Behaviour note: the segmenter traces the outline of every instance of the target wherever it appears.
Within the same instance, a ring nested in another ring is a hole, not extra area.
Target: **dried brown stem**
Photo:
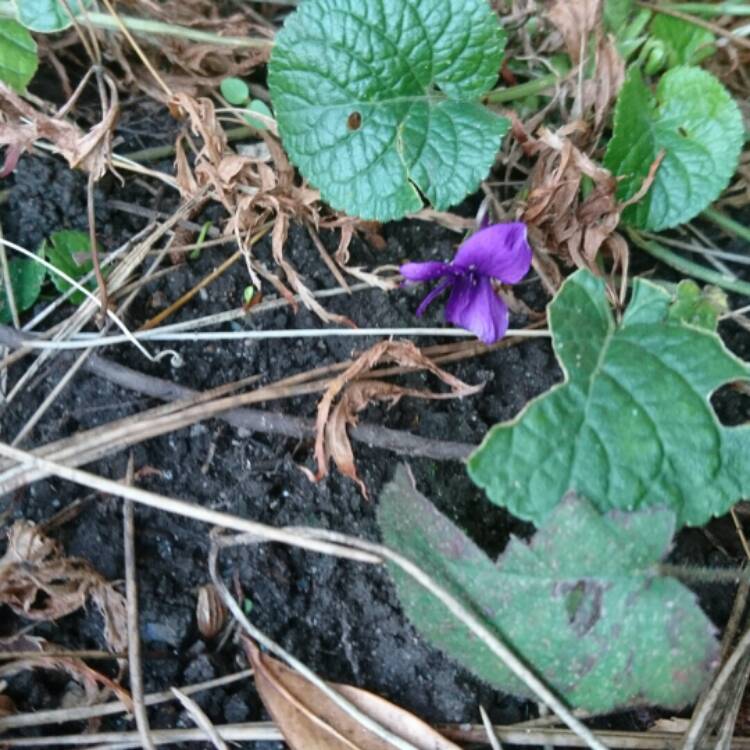
[[[147,750],[154,750],[155,746],[151,737],[150,728],[144,701],[144,695],[139,628],[138,590],[136,568],[134,507],[131,500],[125,499],[123,505],[123,524],[125,572],[127,607],[127,622],[130,688],[133,701],[136,724],[143,746]],[[126,483],[132,485],[134,472],[134,463],[132,452],[128,461]]]

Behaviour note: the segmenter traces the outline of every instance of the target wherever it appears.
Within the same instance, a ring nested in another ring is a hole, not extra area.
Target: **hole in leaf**
[[[362,116],[360,112],[354,111],[348,116],[347,121],[347,126],[349,130],[356,131],[361,127],[362,123]]]

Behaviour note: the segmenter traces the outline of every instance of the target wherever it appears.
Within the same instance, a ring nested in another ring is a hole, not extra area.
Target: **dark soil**
[[[224,580],[238,583],[252,606],[252,622],[324,677],[371,689],[433,722],[477,721],[479,703],[499,722],[514,722],[536,714],[534,707],[493,692],[425,643],[403,616],[385,570],[270,544],[242,547],[221,556]],[[133,451],[136,469],[147,467],[139,486],[273,525],[309,525],[338,530],[369,539],[379,539],[374,516],[378,494],[400,458],[394,454],[355,444],[356,461],[373,500],[365,501],[354,483],[334,472],[323,482],[311,485],[298,466],[313,466],[311,442],[243,432],[213,420],[138,445]],[[240,649],[231,639],[223,644],[204,641],[195,627],[196,588],[207,582],[208,530],[205,526],[164,513],[137,507],[137,556],[146,690],[150,692],[201,681],[247,667]],[[477,443],[492,424],[512,417],[530,400],[562,378],[548,341],[531,341],[450,367],[451,371],[469,383],[485,383],[482,395],[459,401],[426,402],[406,399],[393,408],[369,407],[364,419],[431,438]],[[186,365],[151,364],[132,347],[119,347],[103,353],[130,367],[201,390],[257,373],[266,382],[350,357],[374,342],[361,339],[324,338],[293,341],[177,345]],[[57,228],[86,228],[84,179],[50,157],[25,157],[11,182],[0,217],[7,238],[31,248]],[[56,479],[34,483],[14,498],[12,518],[46,519],[76,499],[85,498],[84,512],[54,532],[69,555],[87,558],[108,579],[123,578],[121,502],[83,492],[80,487]],[[528,534],[529,528],[486,501],[458,464],[410,459],[420,490],[492,554],[501,551],[511,534]],[[33,447],[154,406],[156,402],[87,374],[79,374],[24,444]],[[427,223],[405,222],[384,227],[387,249],[379,252],[355,241],[353,263],[372,266],[412,258],[448,258],[456,236]],[[364,326],[412,326],[420,290],[381,293],[375,290],[334,298],[326,306]],[[140,294],[126,321],[135,328],[191,287],[231,252],[223,248],[204,250],[199,259],[180,265]],[[114,199],[153,208],[154,196],[128,182],[125,191],[112,179],[97,192],[97,232],[105,251],[116,247],[144,225],[145,221],[111,207]],[[691,530],[681,535],[675,557],[695,564],[732,565],[740,554],[730,523],[720,518],[707,531]],[[250,681],[200,694],[196,699],[216,724],[262,719],[265,715]],[[242,264],[237,264],[170,321],[185,320],[238,306],[248,280]],[[82,611],[32,631],[65,648],[105,648],[100,622],[94,611]],[[12,680],[9,691],[21,712],[59,706],[66,681],[53,674],[27,673]],[[66,369],[60,364],[49,367],[25,393],[0,414],[1,438],[9,442]],[[335,284],[305,232],[293,229],[286,252],[312,289]],[[311,313],[283,308],[232,325],[262,328],[322,327]],[[711,616],[720,627],[726,620],[734,592],[728,587],[700,591]],[[148,711],[154,727],[193,726],[192,720],[172,703]],[[750,419],[747,403],[728,391],[716,399],[723,419],[734,422]],[[124,452],[87,467],[96,474],[119,479],[125,475],[127,456]],[[315,416],[315,398],[270,403],[267,408],[304,416]],[[547,302],[534,276],[515,289],[530,306],[540,309]],[[750,356],[750,335],[728,326],[728,343],[744,357]],[[7,636],[25,625],[5,610],[0,610],[0,635]],[[133,728],[126,719],[109,719],[101,728]],[[424,324],[441,325],[441,308],[436,305]],[[267,241],[256,249],[260,258],[270,255]],[[21,375],[24,364],[11,370],[12,381]],[[221,216],[213,208],[200,221]],[[413,383],[429,383],[428,377],[412,376]],[[76,728],[45,727],[47,733]],[[334,249],[336,237],[323,238]]]

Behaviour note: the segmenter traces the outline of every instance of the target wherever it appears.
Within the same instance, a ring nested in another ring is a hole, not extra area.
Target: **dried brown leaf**
[[[616,99],[624,82],[625,74],[625,62],[619,52],[614,38],[610,35],[600,35],[597,44],[593,78],[584,81],[581,102],[574,106],[574,110],[578,111],[582,117],[589,117],[592,112],[593,128],[590,135],[590,140],[594,142],[605,124]]]
[[[569,55],[574,63],[578,63],[585,51],[586,44],[589,36],[599,23],[601,10],[601,0],[555,0],[546,15],[562,35]]]
[[[82,131],[78,126],[59,117],[51,117],[37,109],[4,84],[0,82],[0,145],[8,146],[9,154],[17,155],[30,149],[37,140],[42,139],[49,141],[58,153],[64,157],[72,168],[77,168],[92,173],[97,180],[104,174],[110,164],[113,131],[119,112],[118,96],[115,82],[105,73],[103,79],[107,86],[109,99],[101,121],[87,132]],[[71,101],[61,110],[66,111]]]
[[[531,186],[523,216],[540,256],[556,256],[566,264],[588,269],[597,274],[602,273],[597,259],[603,249],[611,258],[612,274],[618,273],[626,279],[629,258],[627,244],[616,232],[622,211],[628,203],[618,203],[616,196],[617,182],[614,176],[575,145],[573,138],[586,127],[575,121],[555,132],[542,128],[537,139],[524,132],[524,147],[527,153],[538,157],[530,177]],[[639,198],[649,188],[658,167],[659,159],[652,167],[639,192]],[[550,269],[550,264],[546,262],[546,276],[557,285],[561,277]],[[589,178],[592,186],[585,198],[581,197],[583,177]],[[610,294],[615,302],[622,298],[622,289],[615,291],[614,282],[610,281]],[[523,126],[516,121],[513,125],[517,130]]]
[[[90,705],[100,701],[101,695],[99,686],[112,691],[132,710],[132,701],[128,692],[108,677],[93,669],[77,657],[57,656],[46,653],[60,651],[59,647],[43,638],[22,634],[0,639],[0,652],[39,652],[39,656],[29,656],[0,665],[0,678],[9,678],[23,671],[34,669],[47,669],[65,672],[83,688],[86,701]]]
[[[260,652],[252,642],[245,638],[244,643],[248,659],[253,667],[256,687],[267,710],[279,727],[291,750],[393,750],[394,745],[367,729],[316,686],[277,660]],[[326,683],[364,714],[394,735],[421,750],[459,750],[457,746],[440,735],[427,724],[403,709],[372,693],[348,685]]]
[[[226,620],[226,609],[215,586],[208,584],[199,588],[196,605],[196,620],[199,631],[206,639],[214,638],[222,629]]]
[[[327,477],[329,460],[333,460],[339,470],[358,484],[363,494],[367,498],[367,489],[357,475],[352,448],[347,433],[347,427],[357,423],[357,416],[370,402],[387,401],[394,405],[403,395],[426,399],[461,398],[478,392],[483,386],[470,386],[439,367],[409,341],[381,341],[362,354],[342,373],[331,381],[319,403],[317,412],[315,454],[318,469],[317,474],[305,473],[315,482]],[[451,389],[449,393],[435,393],[420,389],[409,388],[370,378],[373,370],[377,365],[386,362],[417,370],[427,370],[436,376]]]
[[[107,643],[116,652],[127,650],[126,624],[126,603],[124,597],[85,560],[65,557],[58,543],[46,536],[32,523],[18,520],[8,531],[8,546],[0,562],[0,604],[5,604],[20,616],[34,620],[53,620],[71,613],[83,607],[90,596],[102,613]]]

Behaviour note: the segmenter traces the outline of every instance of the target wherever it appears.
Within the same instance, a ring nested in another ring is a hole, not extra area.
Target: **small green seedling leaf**
[[[656,705],[677,709],[694,701],[716,665],[718,650],[714,627],[698,606],[695,595],[675,579],[659,575],[658,564],[669,549],[675,526],[674,514],[666,509],[649,509],[630,514],[614,512],[602,517],[588,501],[572,495],[560,503],[529,543],[513,538],[496,564],[416,490],[406,469],[401,467],[381,495],[378,518],[385,543],[429,573],[434,580],[476,614],[571,706],[598,714],[640,705]],[[532,698],[527,688],[442,603],[398,567],[388,563],[404,611],[420,632],[432,643],[482,679],[505,692]]]
[[[715,37],[710,31],[682,19],[673,17],[664,14],[656,13],[650,25],[649,32],[652,39],[660,41],[664,46],[666,52],[668,68],[675,67],[681,65],[697,65],[716,52]]]
[[[603,17],[606,30],[615,35],[622,33],[627,27],[628,19],[633,9],[634,0],[605,0],[603,6]]]
[[[58,269],[76,281],[82,278],[92,270],[93,264],[90,258],[91,252],[90,238],[87,233],[76,230],[61,230],[51,234],[47,250],[48,261]],[[72,286],[62,277],[54,272],[50,273],[53,284],[60,293],[64,293]],[[77,290],[69,298],[71,303],[77,305],[84,301],[85,296],[82,292]],[[95,288],[95,282],[91,281],[85,286],[91,290]]]
[[[264,130],[268,129],[268,125],[262,120],[256,117],[253,117],[251,113],[256,113],[273,119],[273,114],[268,106],[261,100],[254,98],[246,108],[246,111],[243,117],[248,124],[259,130]]]
[[[37,46],[30,34],[23,26],[14,20],[5,19],[0,21],[0,79],[6,83],[17,92],[23,92],[35,73],[38,65]]]
[[[701,525],[714,516],[727,512],[735,502],[750,495],[750,427],[722,427],[708,401],[713,391],[729,381],[749,379],[750,369],[726,349],[716,333],[686,321],[684,289],[673,307],[669,293],[642,278],[634,281],[631,302],[619,326],[615,324],[607,299],[604,282],[586,270],[570,275],[548,309],[555,350],[567,381],[530,403],[514,421],[494,426],[468,461],[469,474],[494,503],[507,507],[513,514],[540,524],[569,490],[580,492],[602,511],[664,504],[675,511],[679,524]]]
[[[288,18],[276,37],[269,68],[269,86],[280,134],[292,161],[332,207],[368,219],[391,220],[423,208],[423,196],[440,210],[459,202],[480,183],[491,167],[510,122],[481,105],[481,97],[495,85],[505,43],[505,34],[486,0],[306,0]]]
[[[249,285],[244,288],[243,293],[243,306],[249,306],[253,300],[255,293],[255,288],[251,285]]]
[[[242,106],[246,104],[250,96],[249,87],[242,79],[234,77],[229,77],[222,80],[220,86],[220,90],[223,97],[233,106]]]
[[[197,260],[200,256],[203,244],[205,242],[207,234],[213,225],[213,222],[209,220],[203,223],[195,244],[196,244],[195,249],[190,252],[189,258],[192,260]]]
[[[22,312],[32,307],[38,299],[46,274],[45,266],[29,258],[15,258],[8,261],[10,281],[17,311]],[[6,293],[6,284],[0,273],[0,323],[10,323],[12,319],[11,308]],[[44,249],[43,247],[36,253],[40,257],[44,258]]]
[[[676,226],[693,218],[710,204],[725,188],[736,169],[744,139],[744,127],[739,109],[719,80],[700,68],[684,67],[673,68],[662,77],[654,95],[647,87],[638,68],[633,66],[620,92],[616,106],[613,137],[609,144],[604,161],[605,166],[619,177],[618,198],[624,200],[634,195],[643,184],[653,163],[663,154],[663,158],[650,188],[643,199],[623,211],[623,220],[639,227],[658,230]]]
[[[719,287],[711,286],[701,289],[696,282],[690,279],[685,279],[678,284],[675,297],[668,314],[669,320],[686,323],[708,331],[715,331],[718,323],[719,316],[727,312],[729,308],[726,294]]]
[[[14,0],[17,10],[17,18],[25,27],[33,31],[47,33],[62,31],[72,25],[71,13],[78,16],[82,11],[82,7],[91,7],[91,0],[68,0],[67,5],[58,0]]]

